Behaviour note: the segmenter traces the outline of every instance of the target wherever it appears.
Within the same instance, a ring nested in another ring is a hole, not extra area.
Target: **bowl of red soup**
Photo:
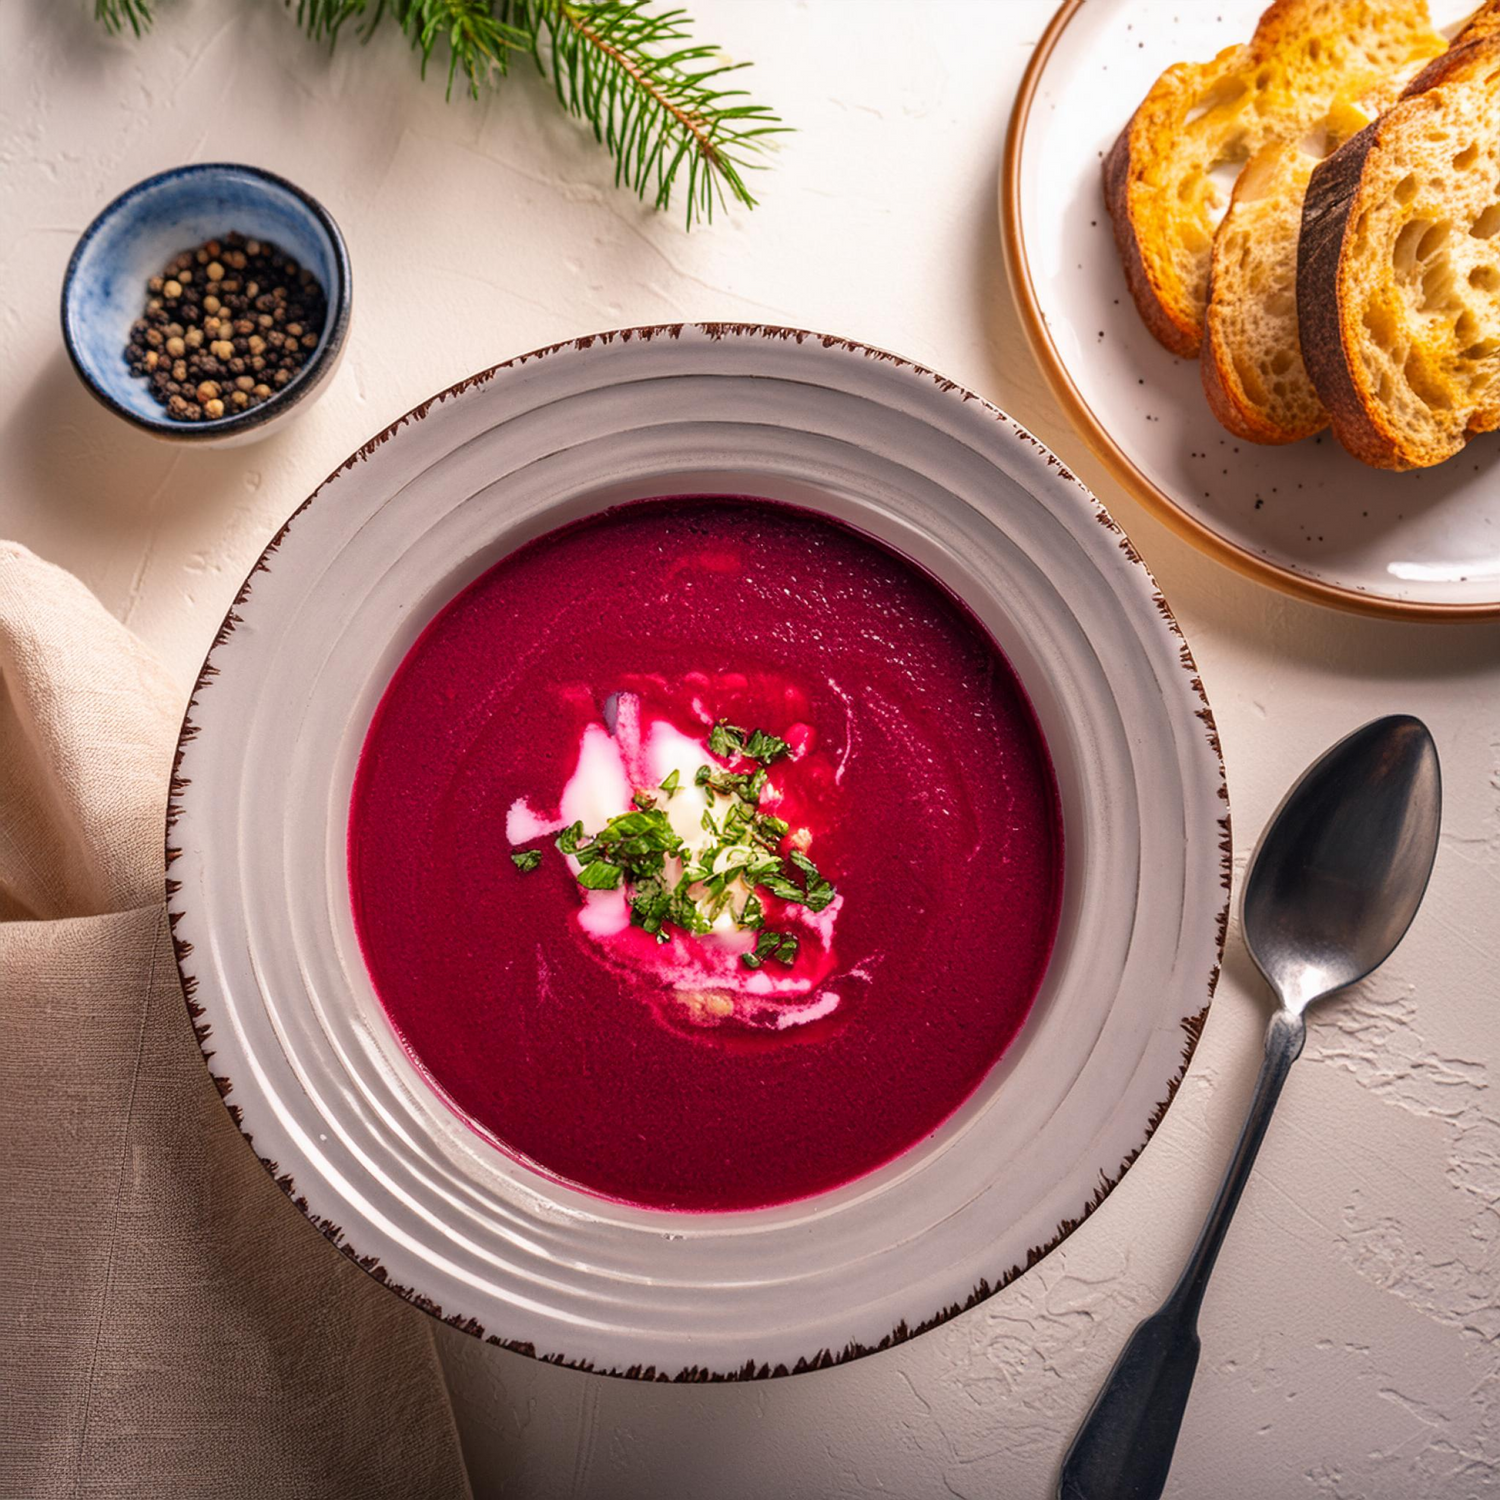
[[[511,361],[445,393],[373,440],[299,509],[256,564],[209,657],[182,735],[168,827],[169,898],[184,984],[210,1066],[239,1125],[304,1212],[393,1289],[476,1334],[555,1361],[648,1378],[741,1378],[814,1369],[906,1338],[997,1290],[1077,1226],[1142,1149],[1184,1073],[1217,976],[1227,894],[1227,800],[1211,715],[1180,631],[1125,536],[1056,458],[1002,413],[929,371],[857,344],[782,329],[678,326],[613,333]]]

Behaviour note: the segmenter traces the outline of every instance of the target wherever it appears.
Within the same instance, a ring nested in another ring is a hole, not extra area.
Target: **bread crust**
[[[1211,411],[1221,425],[1234,435],[1250,442],[1271,445],[1290,441],[1278,429],[1262,421],[1252,409],[1241,404],[1224,380],[1221,368],[1223,357],[1210,336],[1209,349],[1201,359],[1202,386]]]
[[[1313,170],[1304,202],[1298,248],[1297,309],[1303,360],[1313,384],[1328,411],[1335,436],[1356,457],[1373,466],[1390,469],[1409,468],[1397,444],[1370,417],[1354,383],[1349,364],[1358,339],[1348,330],[1339,292],[1342,255],[1353,203],[1358,194],[1367,158],[1378,140],[1379,121],[1359,132]]]
[[[1403,101],[1427,92],[1455,78],[1464,77],[1487,57],[1493,55],[1493,44],[1490,39],[1496,29],[1500,29],[1500,16],[1496,16],[1494,27],[1487,26],[1483,29],[1472,26],[1461,33],[1450,48],[1427,64],[1406,86],[1400,97]]]
[[[1500,0],[1486,0],[1470,16],[1453,40],[1453,45],[1458,46],[1493,35],[1500,31]]]
[[[1183,324],[1173,317],[1158,293],[1143,256],[1130,210],[1129,189],[1131,178],[1133,139],[1143,105],[1136,110],[1104,160],[1103,174],[1105,203],[1112,223],[1115,241],[1131,295],[1149,331],[1174,354],[1191,359],[1198,355],[1201,339],[1201,328]]]
[[[1478,77],[1500,65],[1499,6],[1487,5],[1473,18],[1454,46],[1422,70],[1408,85],[1397,107],[1356,135],[1314,169],[1304,204],[1298,250],[1297,309],[1304,364],[1330,416],[1334,434],[1354,456],[1375,467],[1400,471],[1433,465],[1453,456],[1456,449],[1397,430],[1384,407],[1366,397],[1356,384],[1354,372],[1362,341],[1358,313],[1344,293],[1344,247],[1351,224],[1361,211],[1362,191],[1370,154],[1381,145],[1385,131],[1409,126],[1436,90],[1448,83]],[[1469,416],[1469,434],[1500,427],[1500,406],[1480,406]]]

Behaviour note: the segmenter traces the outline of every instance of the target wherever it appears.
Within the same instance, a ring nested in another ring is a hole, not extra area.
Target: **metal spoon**
[[[1405,934],[1422,900],[1437,849],[1441,800],[1439,761],[1433,739],[1421,720],[1398,715],[1371,722],[1334,746],[1307,770],[1284,799],[1254,854],[1244,893],[1243,930],[1251,957],[1281,1001],[1268,1026],[1264,1059],[1238,1144],[1186,1267],[1160,1310],[1136,1327],[1067,1452],[1059,1484],[1059,1500],[1154,1500],[1163,1490],[1201,1349],[1196,1320],[1213,1266],[1291,1064],[1303,1050],[1305,1007],[1365,977],[1386,960]]]

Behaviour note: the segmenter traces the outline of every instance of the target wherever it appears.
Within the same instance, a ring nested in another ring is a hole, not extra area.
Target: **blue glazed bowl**
[[[62,293],[62,330],[69,357],[88,390],[106,407],[134,425],[164,439],[212,445],[248,442],[267,434],[322,392],[342,357],[351,313],[352,283],[346,246],[336,223],[321,204],[293,184],[267,171],[240,164],[208,163],[173,168],[144,180],[111,201],[82,235],[67,266]],[[295,378],[260,405],[210,421],[184,422],[171,419],[151,395],[146,380],[131,373],[124,357],[132,323],[143,314],[147,284],[176,254],[233,231],[273,243],[314,274],[324,289],[329,311],[317,346]]]

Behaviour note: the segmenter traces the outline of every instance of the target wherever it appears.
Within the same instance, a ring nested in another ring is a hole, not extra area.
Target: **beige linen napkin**
[[[75,579],[12,544],[0,543],[0,1205],[0,1497],[64,1496],[445,1497],[469,1494],[451,1412],[426,1318],[383,1290],[330,1246],[274,1186],[228,1118],[200,1058],[180,992],[162,901],[163,824],[167,778],[184,698],[154,659]]]

